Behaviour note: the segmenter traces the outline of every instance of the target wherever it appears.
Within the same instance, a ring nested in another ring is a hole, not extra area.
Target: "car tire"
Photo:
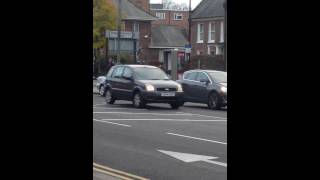
[[[115,98],[113,97],[111,92],[110,89],[107,89],[105,93],[105,99],[107,104],[114,104],[115,102]]]
[[[105,96],[105,89],[103,85],[100,85],[99,90],[99,95],[103,97]]]
[[[140,93],[141,92],[136,92],[133,96],[133,98],[132,102],[134,107],[137,108],[144,108],[146,104],[143,99]]]
[[[179,109],[179,108],[181,105],[181,103],[172,103],[170,104],[172,109]]]
[[[214,92],[210,93],[210,94],[208,98],[208,105],[209,109],[216,110],[222,109],[221,108],[221,104],[219,95],[215,92]]]

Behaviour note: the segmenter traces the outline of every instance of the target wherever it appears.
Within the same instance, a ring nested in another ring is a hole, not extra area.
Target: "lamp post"
[[[120,62],[120,43],[121,27],[121,11],[122,7],[121,9],[122,0],[118,0],[119,4],[118,2],[118,24],[117,24],[118,26],[117,31],[118,29],[117,35],[118,33],[117,40],[117,64],[121,63]]]
[[[225,40],[224,45],[225,43],[224,47],[224,51],[225,65],[225,69],[227,73],[227,0],[225,0],[223,4],[224,10],[225,10],[224,21],[225,21],[224,24],[224,42]]]

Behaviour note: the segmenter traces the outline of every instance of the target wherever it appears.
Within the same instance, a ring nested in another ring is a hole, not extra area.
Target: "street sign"
[[[194,154],[184,153],[169,151],[161,150],[157,150],[160,152],[177,159],[187,163],[194,162],[202,161],[205,162],[212,164],[218,165],[220,166],[227,167],[227,163],[220,162],[211,160],[213,159],[217,159],[218,157],[207,156]]]
[[[187,44],[183,47],[185,48],[185,53],[191,53],[191,44]]]
[[[138,32],[126,31],[121,31],[120,38],[123,39],[139,39],[139,34]],[[106,38],[112,38],[110,39],[114,38],[112,39],[118,38],[118,31],[111,31],[107,30],[105,34],[106,36]]]

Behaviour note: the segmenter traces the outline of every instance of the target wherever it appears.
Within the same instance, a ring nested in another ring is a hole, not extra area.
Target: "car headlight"
[[[225,87],[221,87],[221,91],[223,92],[227,92],[227,88]]]
[[[155,91],[155,89],[153,85],[148,84],[145,86],[147,91]]]
[[[178,87],[177,91],[179,92],[183,92],[182,86],[179,84],[178,83]]]

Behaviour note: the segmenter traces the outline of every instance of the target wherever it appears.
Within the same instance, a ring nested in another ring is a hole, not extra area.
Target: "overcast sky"
[[[201,0],[191,0],[191,6],[193,10],[198,4],[199,4]],[[173,0],[173,2],[180,3],[187,3],[185,4],[189,5],[189,0]],[[160,3],[163,1],[161,0],[150,0],[150,3]]]

